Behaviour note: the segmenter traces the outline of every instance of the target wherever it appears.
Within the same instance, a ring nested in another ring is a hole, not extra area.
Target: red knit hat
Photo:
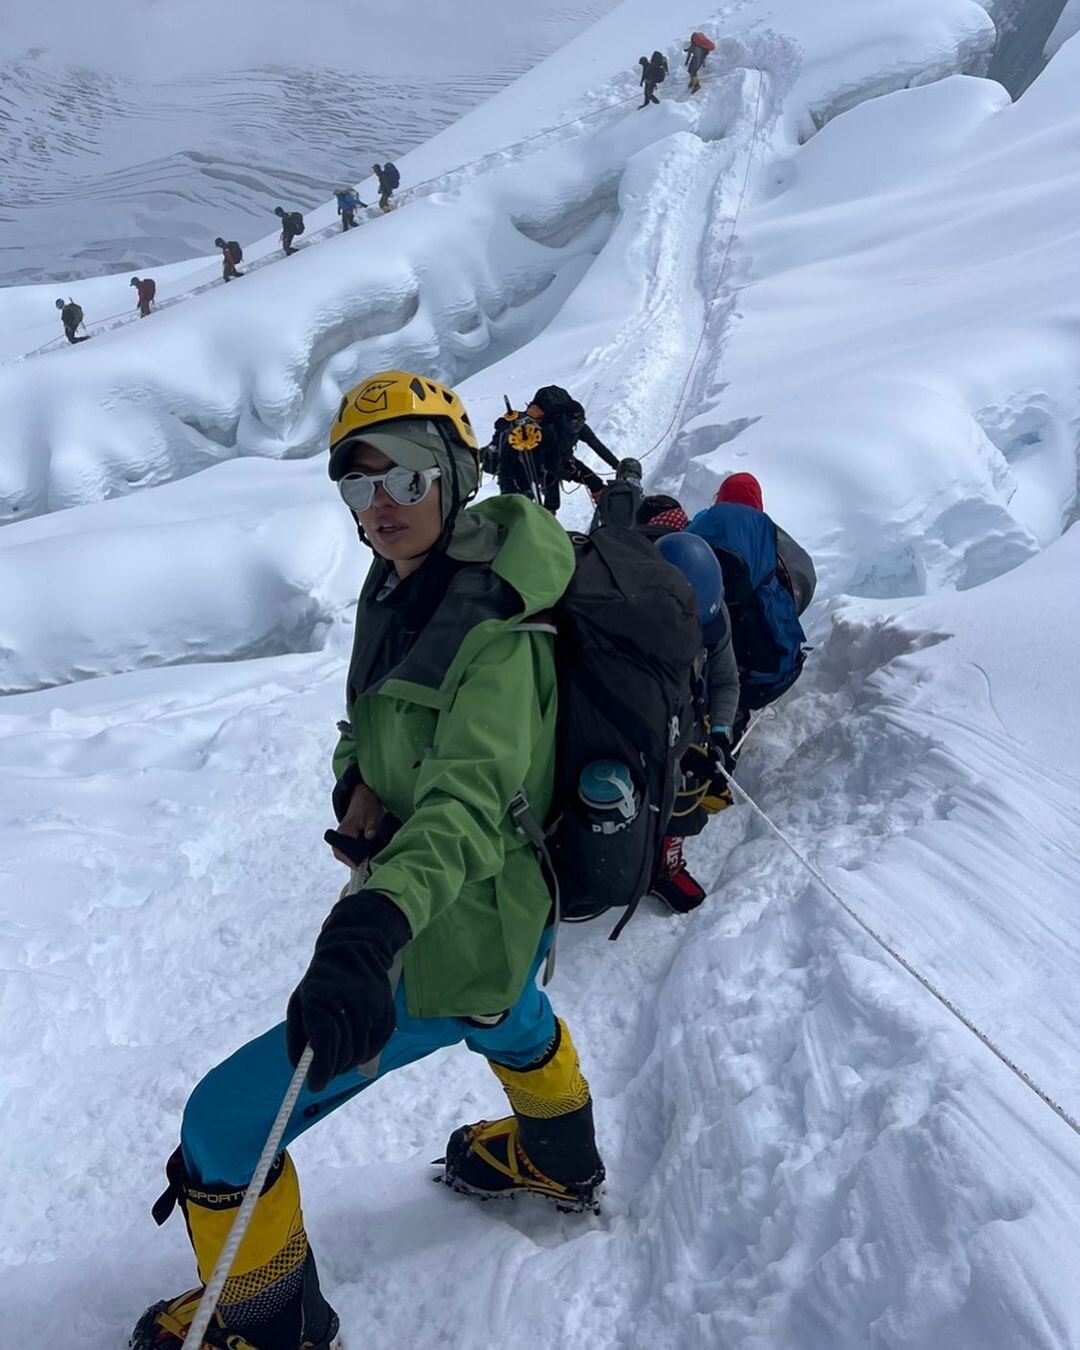
[[[680,507],[675,507],[659,513],[651,518],[647,523],[651,526],[665,527],[677,531],[684,531],[689,524],[689,520],[684,510]]]
[[[730,475],[722,483],[716,494],[715,500],[716,504],[725,503],[741,504],[763,512],[763,501],[761,488],[759,482],[752,474],[743,472]]]

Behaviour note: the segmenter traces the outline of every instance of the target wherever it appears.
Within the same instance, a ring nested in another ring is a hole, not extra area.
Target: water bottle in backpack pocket
[[[567,804],[551,851],[563,890],[563,915],[569,919],[592,917],[599,910],[627,905],[627,895],[633,895],[649,862],[653,844],[648,800],[626,763],[615,760],[596,760],[586,764],[579,774],[577,798]]]
[[[682,574],[662,558],[651,542],[633,530],[607,524],[586,537],[573,536],[577,561],[574,576],[554,611],[559,692],[555,792],[546,833],[552,867],[558,880],[561,912],[567,919],[582,920],[615,908],[624,914],[612,935],[616,937],[651,884],[679,781],[679,763],[689,742],[692,723],[691,679],[704,642],[691,589]]]

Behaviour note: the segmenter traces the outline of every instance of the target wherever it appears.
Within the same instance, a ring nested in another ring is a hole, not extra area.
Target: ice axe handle
[[[324,834],[324,840],[334,849],[346,857],[356,870],[368,863],[372,850],[373,841],[344,834],[336,830],[327,829]]]
[[[368,866],[372,858],[380,852],[390,841],[401,825],[401,821],[390,813],[386,813],[383,818],[376,837],[372,839],[354,837],[333,829],[326,830],[323,837],[326,842],[348,859],[355,869],[362,869]]]

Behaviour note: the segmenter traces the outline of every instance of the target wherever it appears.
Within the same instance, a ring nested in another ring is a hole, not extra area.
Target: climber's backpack
[[[777,533],[773,520],[762,511],[737,503],[719,503],[697,516],[689,529],[706,540],[715,551],[723,572],[725,602],[731,619],[733,644],[739,671],[741,708],[756,709],[771,703],[790,687],[799,676],[805,657],[805,637],[791,592],[778,575]]]
[[[683,575],[660,556],[653,544],[634,530],[605,525],[588,536],[572,535],[577,566],[565,593],[550,614],[554,626],[559,699],[556,786],[541,855],[557,879],[560,917],[574,922],[591,918],[610,908],[627,911],[610,936],[616,938],[652,883],[680,778],[679,762],[689,743],[693,724],[692,685],[694,665],[704,646],[694,595]],[[601,829],[583,801],[580,790],[583,771],[601,761],[627,766],[637,812]],[[515,812],[523,829],[539,845],[537,828],[526,810]]]

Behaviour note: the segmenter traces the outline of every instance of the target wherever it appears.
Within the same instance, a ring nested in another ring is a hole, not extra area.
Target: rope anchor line
[[[873,941],[898,965],[914,979],[988,1050],[1030,1091],[1080,1138],[1080,1122],[1052,1096],[1047,1092],[988,1035],[927,977],[861,917],[779,827],[725,768],[720,769],[732,791],[737,794],[779,839],[816,882]]]

